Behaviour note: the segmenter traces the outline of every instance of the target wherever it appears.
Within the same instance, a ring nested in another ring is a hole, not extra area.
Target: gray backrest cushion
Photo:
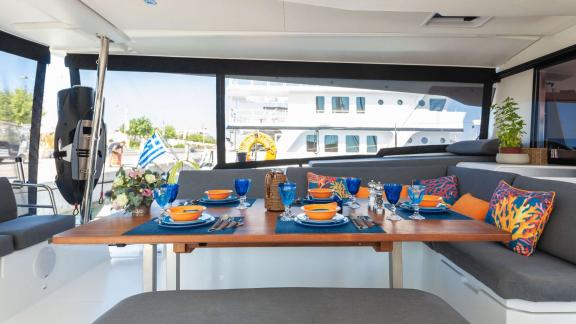
[[[209,189],[229,189],[234,190],[234,178],[251,178],[252,182],[250,190],[247,196],[251,198],[264,198],[264,183],[265,175],[270,170],[264,169],[224,169],[222,170],[189,170],[181,172],[179,178],[180,190],[179,188],[178,198],[183,199],[197,199],[204,195],[204,192]]]
[[[499,182],[503,180],[512,185],[516,175],[512,173],[485,170],[452,166],[448,166],[447,175],[455,175],[458,179],[459,195],[461,196],[467,193],[471,194],[475,197],[487,201],[489,201]]]
[[[307,192],[307,173],[312,172],[321,175],[341,177],[361,177],[364,186],[371,180],[383,182],[390,182],[406,184],[410,184],[412,180],[435,178],[446,175],[446,166],[440,165],[434,166],[406,167],[305,167],[301,168],[297,167],[289,167],[286,172],[288,179],[293,182],[297,182],[298,196],[303,198]]]
[[[537,249],[543,251],[572,263],[576,264],[576,242],[575,238],[576,228],[576,184],[567,182],[538,179],[522,176],[517,176],[512,186],[522,189],[534,191],[556,191],[553,210],[548,222],[538,243]]]
[[[17,207],[15,197],[10,183],[7,178],[2,177],[0,180],[0,222],[2,222],[17,218]]]
[[[460,155],[484,155],[495,156],[498,152],[499,147],[499,143],[498,139],[482,139],[484,140],[479,140],[461,141],[447,146],[446,151],[452,153]]]

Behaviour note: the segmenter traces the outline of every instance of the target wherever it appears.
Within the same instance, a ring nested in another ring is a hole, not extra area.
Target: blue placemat
[[[199,204],[204,206],[207,207],[235,207],[239,205],[239,201],[235,201],[237,202],[233,202],[224,204],[203,204],[201,201]],[[246,201],[250,208],[256,201],[256,199],[251,198],[247,198]]]
[[[195,227],[191,228],[170,228],[162,227],[158,226],[156,219],[153,219],[132,229],[122,234],[125,235],[191,235],[214,234],[232,234],[235,232],[236,228],[227,229],[210,232],[208,231],[214,223],[208,224],[204,226]],[[242,218],[232,218],[237,221],[242,221]],[[216,217],[216,221],[219,219]]]
[[[471,220],[473,219],[463,215],[450,210],[445,211],[447,212],[437,213],[425,213],[419,212],[427,220]],[[396,213],[403,218],[407,220],[413,220],[409,217],[414,213],[408,210],[397,207],[396,209]],[[389,210],[391,205],[387,204],[384,206]]]
[[[385,233],[383,229],[379,226],[373,226],[367,229],[360,231],[350,222],[346,224],[341,226],[329,227],[310,227],[298,224],[292,221],[283,221],[277,218],[275,230],[275,234],[298,234],[321,233],[346,233],[350,234],[365,233]]]

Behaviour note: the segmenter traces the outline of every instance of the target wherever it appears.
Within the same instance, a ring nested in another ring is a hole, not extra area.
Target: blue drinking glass
[[[412,204],[414,211],[413,215],[410,216],[411,219],[420,220],[424,220],[425,218],[419,212],[419,205],[423,199],[426,187],[427,186],[419,185],[412,185],[408,187],[408,194]]]
[[[167,187],[170,193],[169,203],[171,204],[176,200],[179,190],[179,185],[177,184],[166,184]]]
[[[162,210],[162,215],[164,215],[166,211],[166,207],[169,203],[169,201],[171,197],[171,193],[169,187],[166,185],[162,185],[159,187],[154,189],[154,196],[155,200]],[[158,222],[160,222],[162,217],[158,217]]]
[[[391,205],[391,215],[387,218],[392,221],[398,221],[403,219],[396,213],[396,205],[399,201],[403,186],[400,184],[390,183],[386,183],[388,184],[384,184],[384,189],[386,197],[388,201]]]
[[[347,189],[350,194],[351,195],[347,204],[346,205],[351,208],[355,209],[360,208],[359,202],[358,204],[355,194],[356,195],[357,194],[360,188],[361,180],[360,178],[348,177],[350,178],[346,178],[345,182],[346,182]]]
[[[280,216],[282,221],[289,221],[293,220],[294,216],[290,209],[291,204],[295,201],[296,195],[296,183],[285,182],[287,183],[279,183],[279,192],[282,202],[284,206],[285,210]]]
[[[237,178],[239,179],[235,179],[234,184],[236,193],[237,193],[240,198],[240,202],[238,206],[237,205],[237,209],[245,209],[249,207],[249,206],[246,202],[246,195],[248,192],[250,188],[251,183],[251,179],[247,178]]]

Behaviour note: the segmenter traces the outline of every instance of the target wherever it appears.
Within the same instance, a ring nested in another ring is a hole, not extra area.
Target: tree
[[[32,112],[33,94],[28,92],[26,89],[17,89],[13,91],[5,90],[0,92],[0,120],[12,122],[19,124],[30,124]]]
[[[152,134],[154,130],[152,123],[149,119],[145,117],[133,119],[129,120],[128,128],[126,131],[127,135],[135,137],[140,138],[146,137]]]
[[[189,134],[186,136],[186,140],[189,141],[196,142],[200,143],[213,144],[216,142],[214,138],[212,136],[200,133],[197,133],[193,134]]]
[[[173,139],[177,138],[177,134],[175,129],[174,127],[170,125],[166,125],[164,128],[163,133],[163,137],[166,139]]]

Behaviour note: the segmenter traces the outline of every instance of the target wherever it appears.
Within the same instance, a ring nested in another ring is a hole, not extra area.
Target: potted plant
[[[529,163],[529,155],[522,153],[522,137],[525,133],[524,128],[526,124],[522,117],[518,113],[519,108],[517,103],[512,98],[508,97],[500,105],[494,104],[492,107],[492,111],[494,112],[496,135],[499,140],[499,152],[496,157],[497,162],[502,163],[509,163],[520,164]]]
[[[127,171],[121,167],[118,171],[112,186],[111,199],[113,209],[123,209],[128,212],[132,212],[134,216],[146,215],[149,213],[150,207],[154,199],[154,190],[164,184],[165,182],[159,174],[150,170],[144,170],[140,168],[133,168]]]

